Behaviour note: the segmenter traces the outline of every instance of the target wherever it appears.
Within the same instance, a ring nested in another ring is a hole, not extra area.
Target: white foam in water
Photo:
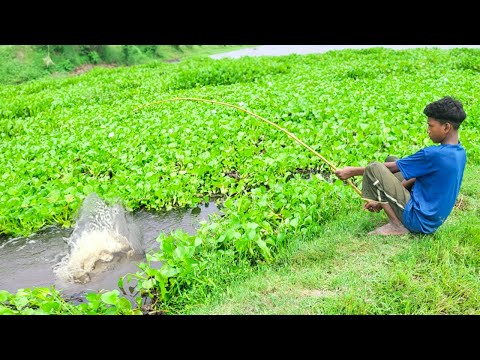
[[[85,283],[90,281],[92,274],[108,270],[118,260],[138,254],[143,254],[142,238],[140,230],[134,223],[132,217],[118,204],[109,208],[94,192],[85,199],[81,209],[79,218],[72,234],[66,241],[70,246],[70,252],[52,269],[55,275],[65,281],[70,282]]]

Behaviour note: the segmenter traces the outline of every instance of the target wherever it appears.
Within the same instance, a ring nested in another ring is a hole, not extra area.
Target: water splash
[[[138,255],[144,255],[142,233],[129,213],[127,213],[119,203],[109,207],[95,192],[86,197],[80,210],[78,219],[71,236],[65,239],[69,246],[70,250],[53,268],[54,275],[67,282],[84,283],[89,282],[93,274],[110,270],[120,261]]]

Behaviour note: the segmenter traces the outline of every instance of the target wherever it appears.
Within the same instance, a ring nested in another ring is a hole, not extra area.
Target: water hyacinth
[[[355,202],[355,194],[340,181],[324,181],[330,171],[317,158],[276,129],[233,109],[182,102],[133,112],[136,107],[158,100],[186,96],[213,99],[244,106],[290,131],[338,166],[355,163],[362,167],[374,159],[383,159],[388,155],[403,156],[424,145],[425,133],[420,109],[440,93],[453,93],[464,102],[469,119],[462,131],[462,143],[468,150],[469,161],[476,165],[480,160],[478,115],[480,109],[475,96],[480,90],[476,69],[480,55],[478,51],[421,49],[398,52],[383,49],[357,50],[314,55],[230,60],[201,60],[95,71],[73,78],[39,81],[12,87],[0,87],[0,114],[2,146],[0,165],[5,173],[0,184],[0,233],[8,236],[27,235],[49,224],[69,225],[85,197],[95,190],[103,199],[121,199],[127,209],[134,211],[143,208],[154,210],[195,205],[207,198],[226,198],[226,215],[202,229],[196,238],[178,234],[164,242],[156,257],[169,264],[162,271],[143,266],[138,276],[141,288],[157,300],[173,302],[182,294],[203,285],[206,294],[218,285],[207,273],[214,256],[225,256],[233,267],[242,261],[254,264],[273,260],[277,251],[290,239],[307,232],[310,226],[328,221],[344,203]],[[123,141],[105,141],[105,128],[100,128],[98,118],[108,119],[112,130],[106,137]],[[323,174],[307,182],[301,176],[312,169]]]

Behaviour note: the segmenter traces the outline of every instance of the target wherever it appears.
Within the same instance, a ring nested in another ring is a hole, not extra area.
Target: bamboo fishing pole
[[[150,106],[173,101],[178,101],[182,100],[191,101],[196,101],[217,104],[235,108],[239,110],[255,117],[273,126],[283,132],[310,151],[331,167],[335,172],[337,169],[334,164],[333,164],[320,154],[294,135],[285,129],[274,123],[250,111],[239,106],[228,103],[212,100],[203,99],[199,98],[187,97],[175,97],[177,98],[172,98],[153,102],[149,103],[134,110],[134,111],[138,111],[142,109]],[[349,178],[345,181],[361,196],[361,192],[353,183]]]

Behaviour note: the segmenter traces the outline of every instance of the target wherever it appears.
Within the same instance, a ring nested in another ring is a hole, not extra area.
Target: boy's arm
[[[345,180],[351,177],[359,175],[363,175],[365,170],[365,167],[356,167],[346,166],[346,167],[339,169],[335,170],[335,175],[341,179],[341,180]]]
[[[346,166],[346,167],[339,169],[336,170],[334,174],[342,180],[345,180],[349,178],[354,176],[363,175],[365,170],[365,167],[356,167]],[[395,161],[393,162],[385,162],[384,165],[393,173],[395,173],[399,171],[399,169]]]
[[[399,172],[400,171],[395,161],[391,162],[386,162],[384,163],[387,168],[393,173]]]

